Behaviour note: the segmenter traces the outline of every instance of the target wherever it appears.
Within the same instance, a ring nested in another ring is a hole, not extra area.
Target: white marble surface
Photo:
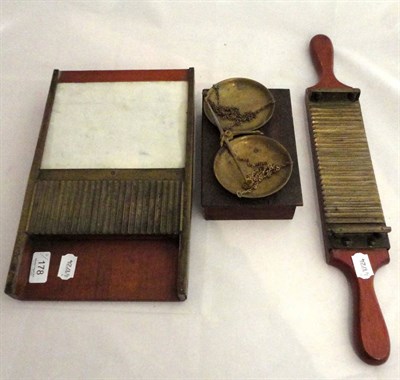
[[[46,169],[123,169],[184,168],[185,159],[188,82],[181,81],[161,82],[140,82],[62,83],[58,84],[50,121],[41,168]]]
[[[189,299],[183,303],[101,303],[19,302],[3,294],[0,298],[0,378],[9,380],[34,379],[276,379],[394,380],[399,378],[400,311],[399,134],[399,6],[397,1],[203,1],[2,1],[1,6],[1,213],[0,279],[4,286],[15,238],[25,190],[53,69],[71,70],[150,69],[195,67],[197,132],[201,121],[201,90],[229,77],[248,77],[272,88],[290,88],[304,204],[290,221],[204,221],[200,212],[198,165],[197,161],[189,269]],[[391,263],[376,272],[375,287],[391,336],[392,352],[387,364],[373,368],[358,359],[351,345],[351,301],[348,285],[342,273],[325,263],[304,101],[304,90],[318,81],[308,50],[309,40],[317,33],[329,34],[335,46],[335,71],[340,81],[361,89],[361,105],[373,163],[387,224],[391,227]]]

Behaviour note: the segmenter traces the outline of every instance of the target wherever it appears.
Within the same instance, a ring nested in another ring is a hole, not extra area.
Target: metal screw
[[[311,95],[311,101],[317,102],[321,100],[322,98],[322,93],[318,92],[313,92]]]
[[[343,237],[341,240],[343,245],[347,247],[349,247],[351,245],[352,241],[351,239],[347,237]]]

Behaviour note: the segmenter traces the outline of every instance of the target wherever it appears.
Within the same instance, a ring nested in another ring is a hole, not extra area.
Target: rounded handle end
[[[367,364],[378,365],[383,364],[388,358],[390,354],[390,340],[385,321],[376,296],[373,284],[374,274],[379,268],[389,262],[389,255],[387,249],[370,249],[365,252],[372,271],[370,277],[366,278],[360,277],[356,272],[352,257],[356,254],[357,250],[341,249],[333,249],[331,252],[331,259],[330,264],[342,270],[346,275],[352,287],[354,296],[354,335],[356,347],[359,355]],[[364,260],[362,266],[368,267]]]
[[[334,52],[333,45],[329,37],[322,34],[318,34],[313,37],[310,42],[310,50],[312,59],[317,72],[319,76],[319,82],[311,88],[325,88],[329,89],[340,88],[350,88],[346,85],[337,80],[334,74]]]

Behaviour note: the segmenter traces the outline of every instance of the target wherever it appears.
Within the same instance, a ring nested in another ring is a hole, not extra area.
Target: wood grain
[[[184,69],[180,70],[176,68],[171,70],[115,70],[93,71],[61,71],[60,74],[59,83],[72,83],[95,82],[120,82],[129,81],[127,82],[136,81],[188,81],[188,70]]]
[[[178,238],[166,237],[157,239],[123,238],[98,236],[89,238],[54,237],[56,238],[42,237],[29,240],[24,252],[20,270],[15,298],[27,300],[101,301],[179,301],[176,286],[176,280],[178,273],[178,263],[179,243]],[[50,267],[47,281],[43,283],[28,283],[33,252],[51,252]],[[74,278],[67,280],[60,279],[57,275],[62,255],[70,253],[78,257]]]
[[[345,89],[350,87],[337,80],[334,73],[334,51],[333,46],[331,40],[326,36],[321,34],[313,37],[310,43],[310,50],[312,59],[315,67],[319,76],[319,82],[314,86],[310,89],[323,88],[341,88]]]
[[[387,328],[374,289],[374,276],[367,279],[357,278],[352,261],[352,256],[357,252],[361,252],[368,255],[374,274],[382,266],[389,262],[389,255],[387,249],[365,249],[361,250],[339,249],[334,249],[331,253],[331,259],[330,264],[342,270],[346,276],[352,288],[353,293],[354,311],[354,342],[357,350],[361,358],[370,364],[382,364],[388,359],[390,352],[390,342]]]

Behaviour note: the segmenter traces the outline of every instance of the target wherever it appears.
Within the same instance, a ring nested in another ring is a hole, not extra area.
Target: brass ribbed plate
[[[316,152],[317,165],[320,181],[325,219],[328,224],[341,224],[345,225],[358,224],[376,224],[385,223],[375,179],[361,113],[359,101],[348,102],[308,102],[309,107],[313,138]]]
[[[180,233],[180,222],[182,182],[178,180],[41,180],[36,183],[30,218],[27,230],[29,234],[61,235],[80,234],[115,234],[119,235],[134,234],[139,235],[176,234]]]

